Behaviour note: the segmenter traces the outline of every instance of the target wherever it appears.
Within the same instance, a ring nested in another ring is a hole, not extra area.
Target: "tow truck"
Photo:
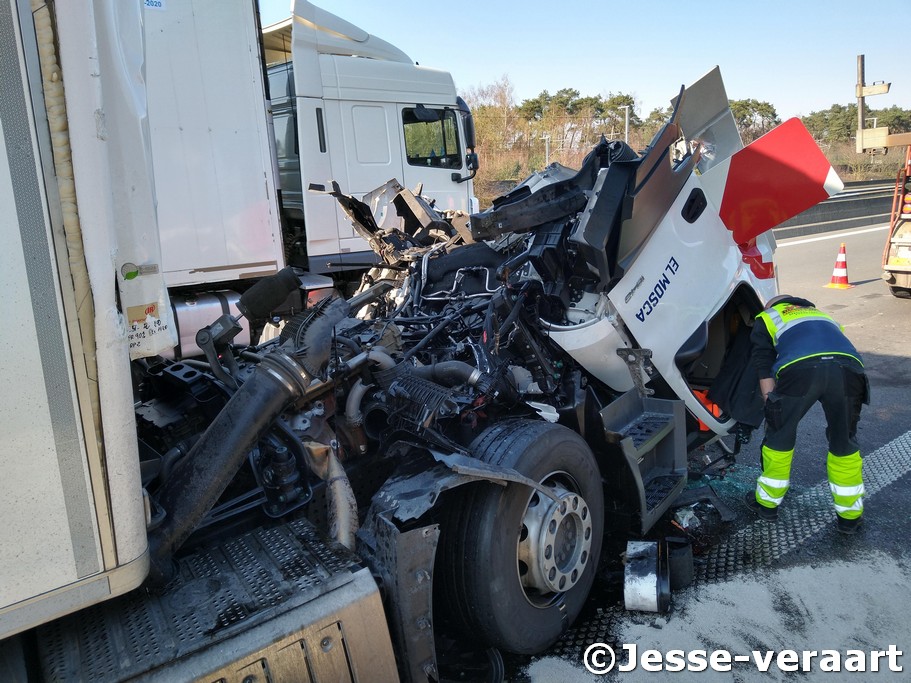
[[[900,298],[911,298],[911,144],[906,149],[904,163],[897,173],[888,233],[882,257],[883,278],[893,296]]]
[[[911,133],[890,133],[888,127],[874,125],[873,129],[866,126],[866,97],[889,93],[891,83],[878,81],[867,85],[865,78],[865,55],[857,55],[857,79],[856,92],[858,111],[856,146],[857,153],[886,153],[890,147],[905,147],[904,163],[897,172],[890,222],[882,257],[883,279],[893,296],[900,298],[911,298],[911,179]]]

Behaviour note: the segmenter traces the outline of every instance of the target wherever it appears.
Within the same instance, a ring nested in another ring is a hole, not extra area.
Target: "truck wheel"
[[[467,489],[453,504],[441,537],[442,559],[438,583],[452,614],[466,633],[482,643],[516,653],[535,654],[547,648],[573,623],[588,596],[596,572],[602,541],[604,506],[600,471],[590,448],[580,436],[564,426],[531,420],[508,420],[490,427],[472,443],[472,452],[482,461],[510,467],[555,492],[557,501],[530,487],[510,482],[506,487],[487,483]]]
[[[906,299],[911,298],[911,289],[895,286],[890,286],[889,289],[893,296],[900,298]]]

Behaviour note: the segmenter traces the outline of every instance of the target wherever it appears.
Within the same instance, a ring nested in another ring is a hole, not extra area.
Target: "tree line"
[[[497,81],[461,92],[474,114],[481,165],[475,180],[475,189],[483,207],[514,183],[554,162],[577,168],[585,155],[603,136],[609,139],[623,139],[628,127],[629,144],[635,149],[643,150],[671,115],[671,108],[656,108],[643,118],[632,95],[625,93],[589,96],[571,88],[564,88],[552,94],[545,90],[535,97],[518,102],[507,75]],[[857,154],[853,147],[858,114],[856,104],[833,104],[829,109],[812,112],[801,119],[843,179],[893,178],[905,155],[894,150],[888,155]],[[745,145],[782,123],[773,104],[755,99],[730,100],[732,113]],[[868,110],[866,114],[868,126],[888,126],[891,133],[911,132],[911,110],[894,107]]]

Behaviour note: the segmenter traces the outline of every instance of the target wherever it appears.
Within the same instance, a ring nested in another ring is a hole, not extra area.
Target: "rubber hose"
[[[365,385],[362,379],[358,379],[350,389],[346,401],[346,423],[353,428],[360,428],[363,424],[363,416],[360,409],[361,403],[368,390],[374,385]],[[395,362],[384,349],[377,347],[366,353],[367,360],[379,366],[381,370],[388,370],[395,366]]]
[[[328,363],[331,351],[331,341],[335,326],[349,315],[349,307],[348,302],[342,299],[336,299],[329,304],[315,311],[313,315],[305,321],[295,335],[296,349],[298,361],[307,371],[311,376],[318,376]]]
[[[518,393],[515,387],[509,380],[510,374],[505,376],[498,380],[491,374],[482,372],[468,363],[460,361],[444,361],[430,365],[417,367],[411,370],[411,374],[449,387],[465,383],[474,386],[483,394],[497,393],[500,400],[513,404],[518,398]]]
[[[350,389],[346,401],[346,421],[349,426],[353,428],[358,428],[362,426],[363,422],[363,416],[360,409],[360,405],[367,392],[373,385],[365,385],[362,379],[359,378]]]
[[[389,370],[397,364],[385,348],[377,346],[367,352],[367,360],[379,366],[381,370]]]
[[[270,316],[273,310],[283,304],[290,294],[300,287],[300,280],[289,265],[277,273],[262,279],[241,295],[237,305],[239,311],[251,321],[265,320]]]
[[[429,365],[413,368],[410,373],[421,378],[436,382],[445,386],[453,386],[460,384],[468,383],[473,385],[477,383],[481,375],[480,371],[467,363],[453,360],[440,362]],[[473,382],[472,375],[477,375]]]
[[[256,443],[288,405],[304,394],[303,378],[292,370],[290,358],[281,362],[269,357],[256,367],[251,376],[234,394],[187,455],[176,463],[169,477],[157,495],[158,504],[168,513],[164,522],[150,534],[150,580],[157,582],[167,581],[173,574],[172,555],[187,539],[227,487]]]

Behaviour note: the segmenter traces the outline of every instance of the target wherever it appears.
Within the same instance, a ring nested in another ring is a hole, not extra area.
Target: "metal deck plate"
[[[355,555],[340,546],[327,544],[306,520],[297,520],[286,525],[249,532],[216,547],[200,550],[180,560],[179,575],[158,595],[142,589],[40,628],[39,645],[45,677],[51,681],[117,681],[135,677],[224,641],[353,581],[354,573],[362,568]]]

